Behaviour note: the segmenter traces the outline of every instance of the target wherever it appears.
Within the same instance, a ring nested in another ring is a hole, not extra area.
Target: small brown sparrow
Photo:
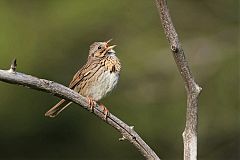
[[[94,42],[90,47],[89,54],[87,62],[74,76],[72,80],[69,85],[69,87],[83,96],[87,97],[90,109],[93,111],[96,102],[103,98],[108,93],[113,90],[117,83],[119,79],[119,77],[121,66],[119,59],[117,58],[113,49],[116,45],[109,46],[109,43],[111,40],[104,42]],[[54,117],[56,116],[63,110],[73,102],[63,99],[49,110],[45,114],[45,116]],[[99,106],[103,107],[105,118],[107,118],[109,112],[106,107],[105,108],[102,104]]]

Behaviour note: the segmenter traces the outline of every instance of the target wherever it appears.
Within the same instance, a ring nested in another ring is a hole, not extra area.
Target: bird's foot
[[[96,102],[90,97],[87,97],[88,102],[89,106],[89,107],[92,113],[94,110],[95,105],[96,107]]]
[[[108,116],[109,118],[109,110],[102,104],[98,105],[102,108],[104,116],[104,119],[106,122],[107,118]]]

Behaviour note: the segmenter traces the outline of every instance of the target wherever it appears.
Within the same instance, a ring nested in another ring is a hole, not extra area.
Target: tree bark
[[[9,70],[0,70],[0,81],[6,82],[8,83],[15,84],[40,91],[47,92],[55,96],[69,100],[77,104],[90,112],[91,112],[118,131],[122,134],[122,138],[119,138],[119,140],[124,140],[126,139],[135,146],[146,159],[149,159],[160,160],[160,159],[155,153],[142,139],[133,128],[133,126],[130,126],[125,123],[115,116],[112,114],[110,112],[106,120],[103,108],[96,104],[95,109],[94,107],[93,113],[92,111],[89,107],[87,99],[69,88],[55,82],[44,79],[40,79],[36,77],[18,72],[14,71],[16,70],[16,60],[13,60],[12,64]]]
[[[187,103],[186,124],[185,129],[183,133],[184,151],[184,160],[196,160],[197,158],[197,139],[198,117],[198,97],[202,89],[194,80],[194,78],[191,72],[187,61],[184,52],[182,48],[176,31],[171,19],[169,11],[167,5],[166,0],[155,0],[160,17],[161,22],[167,39],[169,42],[171,50],[179,71],[182,77],[185,84],[185,88],[187,93]]]

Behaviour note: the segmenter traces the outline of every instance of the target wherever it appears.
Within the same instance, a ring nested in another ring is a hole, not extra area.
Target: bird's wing
[[[72,80],[69,85],[69,88],[74,89],[75,87],[76,86],[83,81],[84,78],[87,77],[92,74],[92,72],[94,69],[98,64],[98,62],[92,61],[88,61],[74,76]]]

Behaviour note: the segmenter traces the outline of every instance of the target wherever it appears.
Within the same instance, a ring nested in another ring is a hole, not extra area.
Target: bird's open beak
[[[105,42],[107,44],[106,47],[107,47],[106,50],[107,52],[111,50],[115,47],[117,46],[115,45],[109,46],[109,43],[113,40],[111,39]]]

